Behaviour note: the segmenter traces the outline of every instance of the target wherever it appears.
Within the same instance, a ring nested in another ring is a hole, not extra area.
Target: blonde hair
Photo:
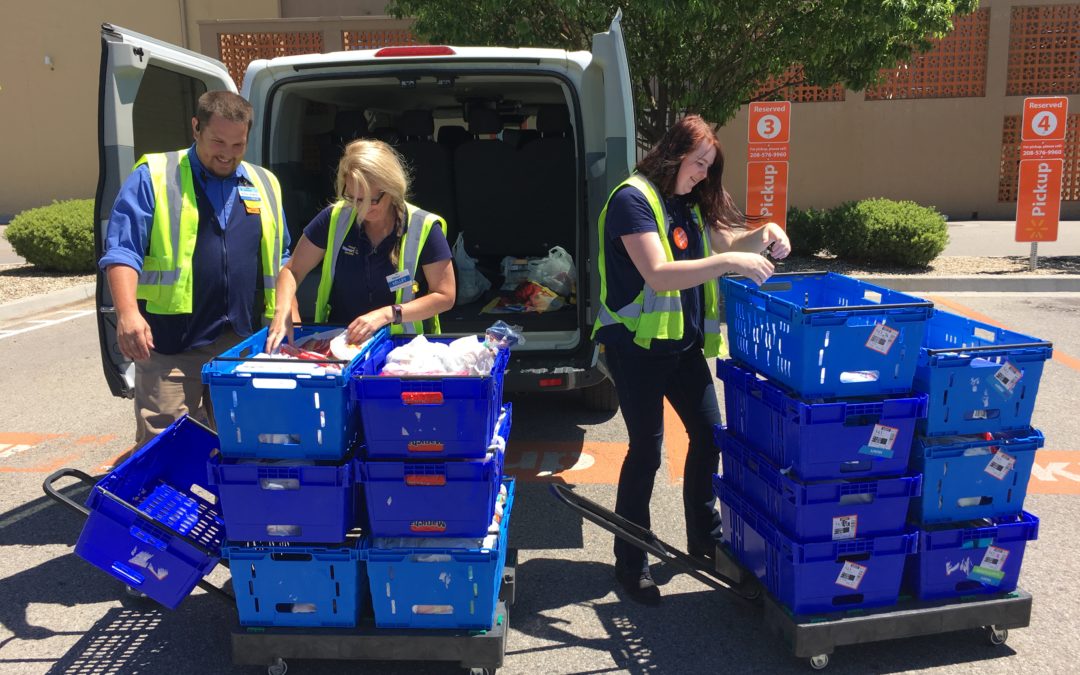
[[[383,199],[389,199],[397,216],[396,235],[401,236],[405,213],[405,203],[409,185],[409,178],[401,157],[392,147],[383,141],[371,139],[357,139],[346,145],[337,169],[336,190],[339,199],[344,200],[347,178],[355,179],[365,199],[361,202],[355,201],[350,202],[356,213],[357,223],[361,223],[368,213],[371,199],[380,192],[384,193]],[[397,247],[392,247],[392,258],[396,265]]]

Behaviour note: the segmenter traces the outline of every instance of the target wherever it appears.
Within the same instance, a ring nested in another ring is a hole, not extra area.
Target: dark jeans
[[[683,496],[688,548],[692,552],[712,552],[720,531],[720,518],[714,507],[711,475],[718,471],[719,451],[713,443],[713,425],[721,423],[714,382],[701,349],[692,349],[669,355],[656,355],[636,347],[610,349],[606,350],[606,361],[614,381],[629,438],[629,448],[621,470],[615,509],[616,513],[645,528],[651,528],[650,503],[656,473],[660,466],[663,435],[663,399],[667,398],[685,426],[690,441],[684,469]],[[641,569],[648,565],[645,552],[616,537],[614,548],[617,567],[625,569]]]

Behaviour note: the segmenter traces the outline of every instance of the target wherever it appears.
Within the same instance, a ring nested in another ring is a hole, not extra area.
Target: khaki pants
[[[152,351],[149,361],[136,361],[134,399],[136,419],[135,447],[139,448],[181,417],[185,413],[215,429],[211,400],[208,387],[202,383],[201,371],[202,365],[243,340],[233,331],[227,328],[216,341],[208,345],[173,355],[163,355]]]

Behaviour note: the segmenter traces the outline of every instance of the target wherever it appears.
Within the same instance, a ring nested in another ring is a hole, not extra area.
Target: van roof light
[[[379,57],[427,56],[446,56],[455,55],[455,51],[451,47],[445,46],[424,45],[420,46],[407,46],[385,47],[377,51],[374,56]]]

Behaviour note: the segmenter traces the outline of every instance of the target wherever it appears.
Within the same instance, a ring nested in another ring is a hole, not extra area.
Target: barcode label
[[[1002,451],[997,451],[992,457],[990,461],[984,470],[985,472],[1002,481],[1012,469],[1016,461],[1014,457]]]
[[[839,540],[854,539],[857,535],[857,515],[838,516],[832,519],[832,540]]]
[[[899,334],[898,330],[883,324],[877,324],[868,339],[865,346],[886,356],[891,349]]]
[[[1006,362],[1001,368],[996,371],[993,377],[995,382],[1002,388],[1011,394],[1017,383],[1022,378],[1022,372],[1010,363]]]
[[[993,546],[989,546],[986,551],[982,560],[980,567],[998,572],[1002,571],[1005,561],[1009,554],[1008,550]]]
[[[876,424],[873,429],[869,443],[869,447],[887,450],[892,450],[898,434],[898,428],[891,427],[886,425]]]
[[[836,584],[856,591],[860,585],[867,570],[867,567],[854,563],[850,561],[846,561],[840,573],[835,582]]]

